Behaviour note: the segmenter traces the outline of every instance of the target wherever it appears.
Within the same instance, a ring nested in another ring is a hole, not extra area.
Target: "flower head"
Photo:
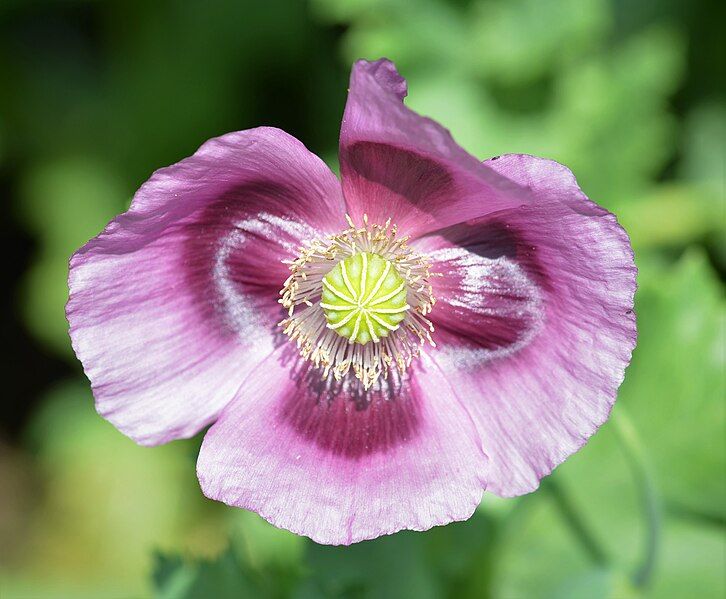
[[[326,543],[351,543],[408,528],[418,530],[470,517],[485,489],[505,497],[533,491],[544,476],[582,445],[607,418],[635,343],[633,300],[636,273],[628,237],[610,213],[591,202],[580,190],[571,172],[553,161],[513,154],[481,162],[461,149],[443,127],[403,106],[406,85],[389,60],[355,63],[340,138],[341,181],[296,139],[273,127],[236,132],[208,141],[193,156],[155,173],[138,191],[130,208],[71,258],[67,312],[73,345],[93,386],[98,411],[137,443],[152,445],[192,435],[211,423],[200,451],[197,474],[206,496],[257,512],[274,524]]]
[[[299,258],[291,262],[292,273],[284,284],[281,303],[288,308],[288,317],[280,323],[289,337],[296,340],[302,356],[322,368],[323,379],[331,373],[335,379],[342,380],[349,372],[363,383],[366,390],[382,375],[387,375],[390,368],[397,368],[403,373],[420,351],[420,346],[426,341],[435,346],[430,334],[435,328],[425,316],[432,308],[434,301],[430,279],[430,262],[406,246],[406,238],[396,240],[396,228],[390,226],[390,220],[383,225],[369,225],[367,215],[363,215],[364,227],[357,228],[346,214],[349,228],[323,241],[316,240],[301,250]]]

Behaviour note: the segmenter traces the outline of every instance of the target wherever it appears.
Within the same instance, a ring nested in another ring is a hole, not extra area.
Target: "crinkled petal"
[[[529,252],[508,225],[493,216],[483,219],[453,226],[424,237],[414,242],[416,250],[426,254],[436,275],[430,280],[436,301],[435,308],[429,316],[437,331],[437,343],[440,347],[445,343],[461,346],[476,347],[481,355],[488,354],[488,359],[509,355],[528,343],[540,329],[543,315],[542,293],[534,278],[528,271],[524,254]]]
[[[434,364],[425,361],[420,372],[404,383],[392,377],[364,395],[352,376],[340,385],[323,384],[318,370],[299,370],[281,350],[247,378],[237,397],[207,433],[200,452],[197,469],[203,492],[210,498],[258,512],[271,523],[326,544],[348,544],[404,529],[425,530],[436,525],[469,518],[481,499],[486,460],[468,416],[451,393],[451,389]]]
[[[415,236],[491,212],[520,205],[526,199],[519,196],[519,189],[487,165],[480,162],[457,145],[448,131],[433,120],[420,116],[403,105],[403,99],[407,93],[406,82],[397,72],[392,62],[383,59],[373,62],[357,61],[351,73],[348,99],[341,128],[340,147],[341,174],[348,211],[356,222],[360,223],[364,214],[368,215],[372,222],[383,223],[390,217],[403,234]]]
[[[79,250],[70,261],[68,315],[73,346],[92,384],[98,411],[128,436],[143,444],[154,444],[192,435],[215,418],[222,408],[234,397],[245,374],[273,351],[275,326],[281,315],[278,292],[290,272],[281,260],[290,258],[303,240],[344,227],[344,211],[339,183],[330,170],[298,141],[278,129],[264,128],[228,134],[205,143],[193,156],[157,172],[138,191],[129,211],[113,220],[102,233]]]
[[[442,231],[420,241],[418,247],[444,247],[452,239],[477,252],[469,275],[481,268],[482,280],[441,288],[449,297],[438,297],[442,310],[437,318],[438,303],[430,316],[443,325],[436,335],[439,346],[431,355],[474,420],[490,462],[488,488],[499,495],[512,496],[535,490],[541,478],[584,444],[609,415],[637,338],[632,302],[636,286],[636,270],[628,237],[613,215],[586,199],[569,170],[555,162],[521,155],[509,155],[490,162],[491,166],[532,194],[533,200],[528,206],[498,213]],[[509,278],[510,292],[505,277],[495,298],[491,298],[486,263],[475,265],[478,260],[503,260],[517,268],[518,276]],[[518,326],[509,326],[500,319],[505,314],[515,315],[518,302],[523,307]],[[495,321],[489,324],[478,308],[493,308]],[[455,270],[444,279],[455,283],[460,273]],[[468,292],[481,286],[481,296]],[[499,342],[492,352],[492,336]],[[514,335],[517,331],[526,333],[520,338]],[[527,303],[536,294],[536,303]]]

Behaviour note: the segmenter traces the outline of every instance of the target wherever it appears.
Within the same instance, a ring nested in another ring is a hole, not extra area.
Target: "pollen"
[[[328,323],[327,327],[353,342],[363,345],[371,341],[377,343],[392,332],[398,330],[410,307],[406,301],[407,295],[406,283],[391,262],[376,254],[362,252],[340,261],[323,279],[323,287],[321,306]]]
[[[422,346],[427,343],[435,347],[432,337],[435,328],[426,316],[435,304],[430,278],[430,261],[407,246],[408,237],[398,237],[397,228],[388,221],[383,224],[370,224],[364,215],[363,226],[357,226],[347,217],[349,227],[336,235],[311,241],[299,250],[298,258],[288,262],[291,273],[280,292],[280,303],[288,310],[288,317],[279,323],[286,335],[297,344],[301,356],[320,369],[322,378],[332,376],[339,381],[350,373],[363,382],[364,388],[369,388],[380,376],[387,377],[391,368],[403,373],[420,354]]]

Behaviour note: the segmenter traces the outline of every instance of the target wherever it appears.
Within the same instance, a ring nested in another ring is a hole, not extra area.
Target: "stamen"
[[[370,224],[364,214],[364,227],[357,228],[346,214],[349,228],[327,239],[313,241],[306,247],[300,248],[300,257],[288,263],[291,273],[280,292],[282,305],[287,308],[289,317],[280,323],[284,333],[296,342],[302,357],[321,369],[323,378],[331,374],[340,381],[350,371],[368,388],[382,375],[386,378],[390,369],[394,367],[403,372],[420,353],[421,346],[427,341],[435,347],[431,334],[433,326],[426,317],[435,303],[430,282],[430,263],[425,257],[414,254],[406,244],[407,237],[397,239],[397,228],[388,220],[384,225]]]

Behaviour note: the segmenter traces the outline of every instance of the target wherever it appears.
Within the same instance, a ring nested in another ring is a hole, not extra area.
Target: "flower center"
[[[356,227],[348,216],[349,228],[326,239],[313,240],[305,247],[300,248],[298,257],[289,263],[291,273],[280,292],[280,302],[288,311],[288,317],[279,323],[286,335],[297,344],[302,357],[321,369],[323,379],[331,374],[340,381],[350,371],[368,390],[381,375],[385,378],[393,368],[402,373],[420,353],[421,346],[427,342],[435,346],[431,337],[434,327],[426,317],[435,303],[430,282],[430,262],[426,257],[415,253],[406,245],[407,238],[397,238],[397,228],[388,221],[383,225],[369,224],[365,214],[363,227]]]
[[[321,306],[328,323],[327,327],[350,341],[364,345],[370,341],[377,343],[392,332],[397,330],[410,307],[406,302],[407,292],[406,283],[389,260],[384,259],[380,255],[367,252],[361,252],[340,261],[323,279],[323,289]]]

